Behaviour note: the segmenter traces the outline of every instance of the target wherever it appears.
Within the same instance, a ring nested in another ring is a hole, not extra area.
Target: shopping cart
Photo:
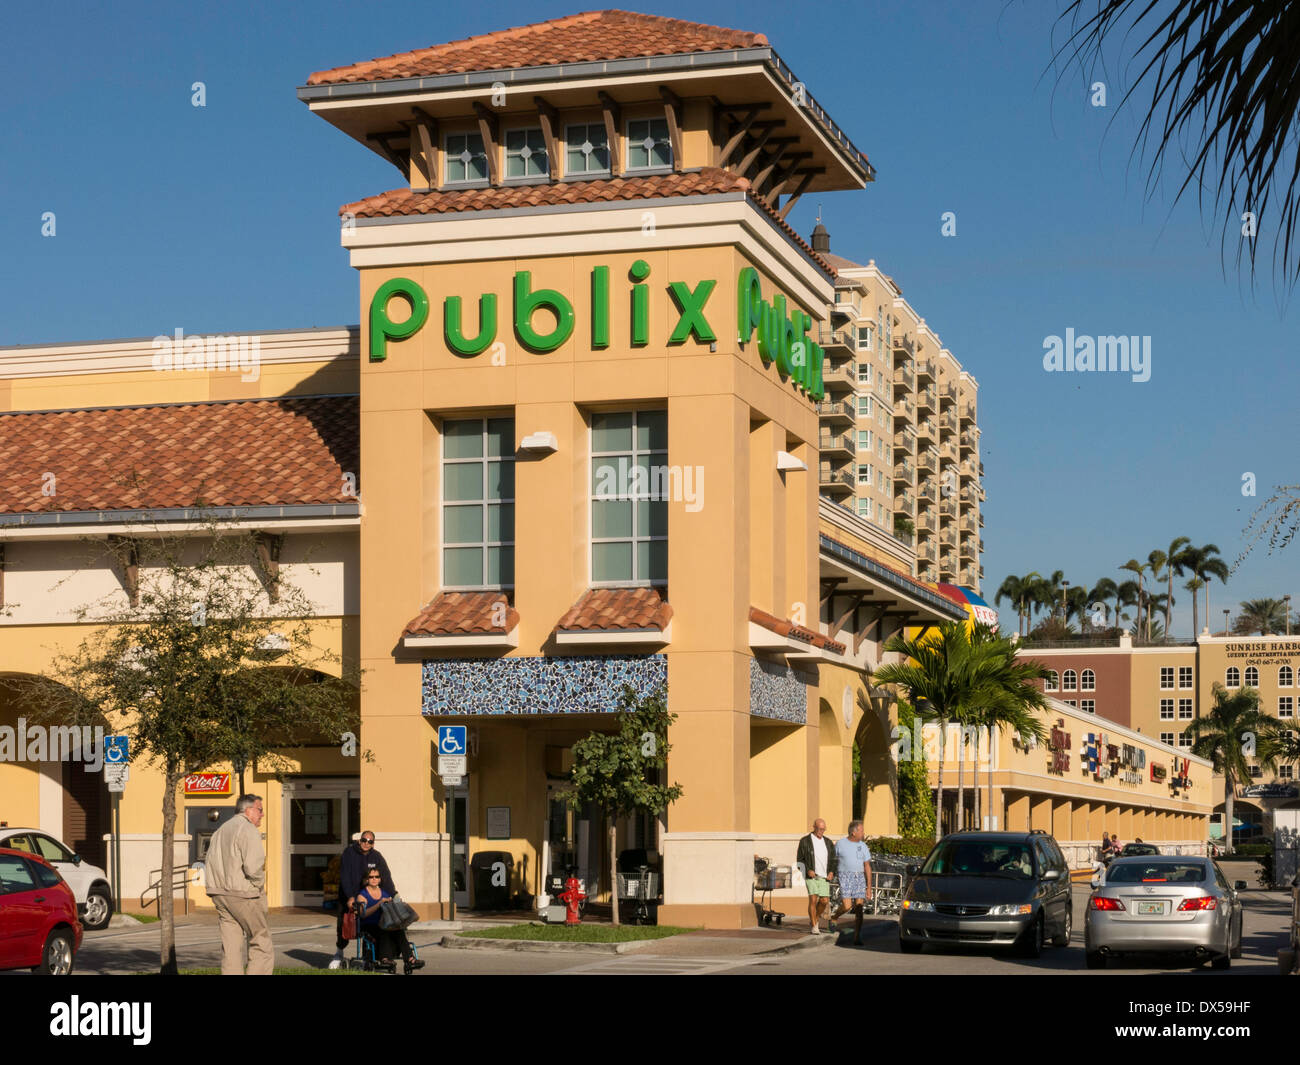
[[[641,865],[636,874],[617,873],[619,902],[635,902],[628,917],[628,924],[650,924],[650,905],[658,899],[658,874],[650,870],[648,866]],[[625,909],[620,905],[620,914]]]
[[[867,902],[866,912],[878,915],[896,915],[900,913],[902,900],[906,885],[908,862],[889,858],[874,858],[870,861],[873,879],[871,897]]]
[[[774,910],[771,905],[773,891],[790,888],[791,878],[791,868],[787,866],[772,866],[770,859],[754,856],[754,877],[751,899],[760,908],[760,917],[763,924],[780,926],[785,914]]]

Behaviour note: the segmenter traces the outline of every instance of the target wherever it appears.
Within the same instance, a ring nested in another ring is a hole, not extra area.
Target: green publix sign
[[[742,347],[757,335],[758,351],[765,367],[775,361],[778,371],[816,401],[823,397],[823,349],[807,335],[815,320],[797,308],[788,310],[784,295],[770,303],[762,298],[760,278],[755,267],[742,268],[737,279],[737,338]],[[513,275],[513,329],[520,345],[538,355],[553,352],[570,339],[576,323],[572,302],[556,289],[532,289],[531,271],[521,270]],[[408,278],[396,277],[379,286],[372,299],[369,312],[371,361],[385,360],[389,341],[408,339],[427,324],[431,301],[422,286]],[[448,350],[467,359],[484,353],[496,342],[498,331],[498,296],[491,292],[479,296],[477,335],[465,334],[462,298],[455,295],[443,300],[443,335]],[[669,282],[667,289],[678,311],[678,321],[667,341],[671,345],[681,344],[693,337],[700,343],[715,343],[717,338],[703,311],[717,283],[706,279],[692,289],[684,282]],[[610,346],[611,296],[610,267],[597,265],[591,272],[590,346],[595,350]],[[631,310],[630,343],[635,347],[649,344],[649,264],[639,259],[629,269]],[[388,304],[395,296],[408,304],[411,313],[397,323],[388,316]],[[539,332],[532,323],[537,310],[546,310],[555,321],[549,332]]]

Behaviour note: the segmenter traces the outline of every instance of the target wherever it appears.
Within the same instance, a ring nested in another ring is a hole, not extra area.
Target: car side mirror
[[[1248,886],[1246,881],[1242,880],[1238,880],[1234,882],[1234,889],[1239,891],[1243,890],[1247,890]]]
[[[1044,881],[1056,880],[1060,878],[1061,875],[1058,869],[1053,868],[1045,871],[1042,877]]]
[[[1102,887],[1102,879],[1099,874],[1095,874],[1091,879],[1090,884],[1091,888],[1096,889]]]
[[[911,864],[907,866],[907,875],[910,877],[914,877],[919,873],[920,865],[916,864]]]
[[[83,861],[82,857],[78,854],[74,854],[72,857],[72,862],[75,866],[79,866]]]

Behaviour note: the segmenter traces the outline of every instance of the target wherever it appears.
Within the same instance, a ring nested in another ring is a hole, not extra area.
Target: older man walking
[[[821,934],[820,921],[821,913],[829,906],[830,884],[836,873],[836,854],[831,842],[825,838],[826,822],[818,817],[813,824],[812,831],[800,839],[797,850],[796,861],[804,875],[808,892],[808,908],[811,934],[817,935]]]
[[[862,820],[852,820],[848,826],[846,837],[835,844],[835,851],[837,859],[837,875],[841,889],[841,914],[851,908],[855,916],[855,930],[854,945],[861,945],[861,931],[866,900],[872,897],[872,873],[870,865],[871,857],[869,849],[863,839],[864,833]],[[832,919],[840,915],[833,914]]]
[[[222,975],[243,975],[246,951],[248,975],[270,975],[273,968],[273,949],[267,922],[267,901],[265,893],[265,850],[259,830],[264,811],[262,796],[245,794],[236,801],[236,814],[214,833],[207,852],[205,870],[206,891],[217,910],[222,946]]]

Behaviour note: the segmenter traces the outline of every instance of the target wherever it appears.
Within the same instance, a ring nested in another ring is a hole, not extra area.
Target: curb
[[[593,953],[616,955],[631,953],[670,937],[615,943],[550,942],[531,940],[477,938],[466,938],[450,935],[442,938],[438,944],[443,948],[481,950],[508,950],[520,952]]]

